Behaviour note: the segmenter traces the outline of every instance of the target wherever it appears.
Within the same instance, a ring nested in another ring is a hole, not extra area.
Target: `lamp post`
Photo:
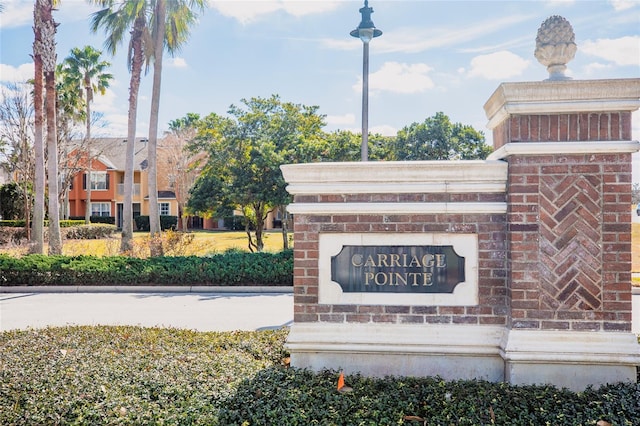
[[[364,8],[358,9],[362,16],[361,21],[357,28],[350,32],[351,36],[362,39],[363,45],[363,77],[362,100],[362,134],[361,157],[361,161],[368,161],[368,95],[369,61],[369,42],[374,38],[382,35],[382,31],[376,28],[371,19],[371,15],[374,9],[368,6],[368,0],[364,0]]]

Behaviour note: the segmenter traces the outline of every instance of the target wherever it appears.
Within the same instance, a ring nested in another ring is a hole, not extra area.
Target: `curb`
[[[283,286],[239,286],[235,287],[231,286],[0,286],[0,293],[228,293],[268,293],[289,294],[293,294],[293,287]]]

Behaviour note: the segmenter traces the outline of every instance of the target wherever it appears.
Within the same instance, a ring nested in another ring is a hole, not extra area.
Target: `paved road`
[[[171,327],[207,331],[252,330],[275,328],[291,324],[293,317],[293,294],[249,293],[236,294],[226,293],[68,293],[0,293],[0,330],[21,329],[29,327],[38,328],[49,326],[80,325],[130,325]]]
[[[632,331],[637,334],[640,334],[640,291],[635,290],[632,296]]]
[[[289,294],[261,294],[247,293],[241,294],[193,293],[0,293],[0,330],[6,330],[31,327],[61,326],[70,324],[87,325],[129,325],[174,327],[206,331],[255,330],[291,325],[293,318],[293,296]],[[633,295],[633,332],[640,334],[640,291]]]

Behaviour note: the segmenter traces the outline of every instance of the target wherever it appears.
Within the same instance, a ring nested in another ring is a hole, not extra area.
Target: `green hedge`
[[[116,220],[115,216],[90,216],[90,223],[94,223],[109,224],[114,225]],[[80,220],[84,223],[85,218],[83,217],[85,216],[73,216],[68,218],[71,220]]]
[[[223,219],[223,224],[224,228],[228,230],[239,231],[245,231],[245,224],[246,220],[244,216],[230,216]]]
[[[260,285],[293,286],[293,254],[292,249],[278,253],[260,253],[230,252],[209,257],[188,256],[184,257],[156,257],[143,259],[120,256],[105,257],[83,256],[62,256],[28,255],[21,258],[16,258],[6,255],[0,255],[0,285],[14,286],[19,285],[52,285],[71,286],[94,285],[206,285],[229,286]]]
[[[640,425],[640,385],[634,383],[614,384],[575,392],[550,386],[519,386],[475,380],[467,381],[447,381],[436,377],[418,378],[395,377],[371,378],[348,374],[344,380],[353,392],[339,393],[336,388],[339,372],[326,370],[318,373],[287,367],[284,345],[288,330],[249,332],[199,332],[169,328],[113,327],[88,327],[84,326],[0,332],[0,425],[243,425],[252,426],[325,425],[408,426],[515,425],[540,426],[608,425],[623,426]]]
[[[0,220],[0,226],[7,227],[24,227],[26,222],[25,220]]]
[[[25,220],[0,220],[0,226],[13,227],[24,227],[26,223]],[[84,224],[84,220],[60,220],[59,223],[61,228],[65,228],[82,225]],[[44,226],[48,226],[48,220],[44,220]]]
[[[175,229],[177,226],[177,222],[178,220],[177,216],[165,215],[160,215],[160,226],[163,231],[169,229]],[[138,231],[144,231],[146,232],[150,231],[149,215],[140,215],[135,218],[136,227]]]
[[[117,232],[117,229],[115,225],[105,224],[95,224],[85,225],[69,227],[65,235],[67,239],[96,239],[107,238]]]

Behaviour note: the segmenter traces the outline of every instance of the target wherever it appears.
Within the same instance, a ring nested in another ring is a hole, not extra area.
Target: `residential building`
[[[118,227],[122,226],[124,194],[124,181],[127,141],[123,138],[99,138],[92,141],[90,145],[91,158],[90,173],[87,166],[89,157],[86,146],[78,145],[71,151],[69,158],[73,157],[81,150],[79,166],[71,173],[75,173],[72,179],[67,199],[69,216],[84,216],[88,197],[87,186],[90,190],[91,216],[113,216]],[[133,216],[149,215],[148,167],[147,152],[148,138],[136,138],[135,144],[134,167]],[[160,214],[178,216],[178,207],[174,191],[170,187],[168,175],[158,168],[158,201]]]

